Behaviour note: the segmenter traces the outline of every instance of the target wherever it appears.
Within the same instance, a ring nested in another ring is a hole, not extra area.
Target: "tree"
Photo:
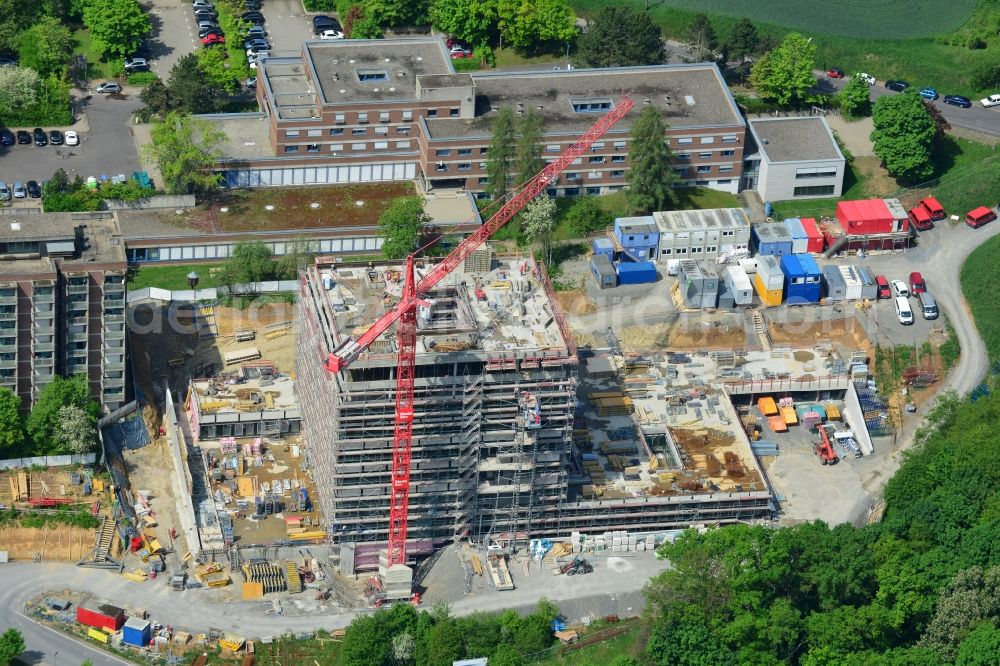
[[[522,222],[521,226],[528,242],[532,244],[541,241],[547,263],[551,263],[551,233],[553,229],[556,210],[556,205],[553,199],[543,194],[529,202],[522,213]]]
[[[58,194],[67,193],[72,191],[72,185],[64,169],[58,168],[53,174],[51,178],[47,181],[43,187],[43,194]]]
[[[22,34],[19,46],[20,65],[36,70],[42,76],[64,73],[74,46],[72,32],[53,16],[43,16],[29,29]]]
[[[861,117],[866,116],[871,112],[870,89],[868,84],[858,77],[853,76],[844,87],[839,94],[841,111],[847,116],[852,117]]]
[[[567,211],[565,217],[570,235],[574,237],[584,237],[590,234],[604,229],[610,226],[612,216],[601,207],[599,200],[595,197],[585,197],[578,197]]]
[[[541,156],[542,126],[540,116],[532,109],[525,114],[517,125],[518,135],[515,160],[516,184],[521,185],[533,178],[543,167]]]
[[[229,93],[239,92],[239,82],[236,77],[235,70],[231,65],[230,59],[226,50],[222,48],[205,48],[197,50],[197,64],[204,78],[204,82],[215,98],[219,90]],[[214,98],[212,104],[213,108],[221,108]]]
[[[907,182],[917,182],[930,176],[933,172],[932,149],[937,133],[934,121],[916,91],[912,89],[900,94],[882,97],[876,100],[872,114],[873,130],[870,137],[873,144],[873,150],[890,174]]]
[[[559,48],[576,38],[575,17],[566,0],[497,0],[498,27],[503,44],[522,52],[543,52]]]
[[[37,72],[33,69],[22,67],[0,67],[0,120],[6,121],[9,116],[37,103],[39,90],[41,82]]]
[[[960,646],[956,660],[956,666],[996,666],[1000,660],[1000,631],[994,623],[984,622],[968,635]]]
[[[61,453],[84,454],[94,450],[96,443],[96,427],[89,415],[80,407],[71,404],[62,406],[59,410],[59,419],[53,434],[53,440],[57,445],[57,451]]]
[[[486,186],[486,193],[494,200],[500,200],[505,198],[510,188],[510,177],[515,155],[516,133],[513,109],[509,107],[501,107],[498,111],[493,123],[491,143],[488,148],[485,168],[488,180]]]
[[[169,88],[160,79],[156,79],[143,88],[139,95],[140,99],[146,106],[146,108],[150,114],[162,117],[167,113],[174,108],[174,106]],[[216,50],[214,49],[203,49],[206,50]]]
[[[523,658],[512,645],[505,643],[500,643],[490,657],[488,663],[492,666],[521,666],[525,663]]]
[[[449,618],[438,622],[431,627],[426,636],[425,648],[423,652],[423,663],[430,665],[449,664],[462,658],[464,654],[463,637],[461,632],[455,621]]]
[[[271,249],[261,241],[238,241],[233,247],[231,257],[227,263],[225,270],[227,283],[249,285],[249,291],[254,292],[258,283],[272,279],[274,275],[276,266],[272,258]]]
[[[36,399],[26,420],[26,429],[32,443],[35,455],[43,455],[59,450],[59,443],[54,436],[59,428],[61,418],[60,409],[66,406],[80,407],[94,424],[100,412],[99,404],[91,399],[87,377],[83,375],[75,375],[69,378],[55,376],[52,382],[43,388]]]
[[[25,437],[24,432],[23,417],[21,413],[21,399],[7,387],[0,387],[0,459],[19,457],[23,451]]]
[[[383,36],[382,29],[376,16],[370,13],[366,7],[358,5],[354,5],[349,13],[344,25],[346,34],[353,39],[377,39]]]
[[[724,44],[724,51],[727,61],[734,61],[741,67],[748,59],[760,54],[760,36],[754,23],[743,16],[734,26],[727,37]]]
[[[312,263],[315,256],[312,243],[307,238],[297,238],[286,244],[286,253],[277,261],[276,274],[279,279],[293,280],[297,279],[299,271]]]
[[[497,0],[432,0],[430,8],[430,17],[435,28],[441,31],[468,41],[475,46],[488,45],[495,34],[498,20]]]
[[[972,87],[978,90],[985,90],[1000,85],[1000,61],[987,61],[980,63],[974,67],[970,79],[970,83]]]
[[[218,89],[210,78],[201,67],[201,60],[198,53],[189,53],[178,60],[171,69],[167,84],[170,93],[169,98],[172,103],[173,110],[188,114],[211,113],[220,109],[220,102],[217,95]],[[201,49],[202,52],[216,49]]]
[[[793,32],[787,34],[778,47],[759,58],[753,65],[749,81],[763,99],[775,101],[782,106],[804,103],[807,99],[808,91],[814,86],[816,81],[813,71],[815,67],[815,46],[800,34]]]
[[[137,0],[87,0],[83,8],[83,22],[90,30],[95,48],[106,56],[122,58],[134,52],[143,38],[148,34],[151,28],[148,16],[144,13]]]
[[[666,50],[659,25],[646,13],[630,5],[604,6],[578,40],[578,56],[586,66],[600,68],[618,66],[629,66],[662,64],[666,59]]]
[[[364,12],[366,16],[370,16],[377,25],[391,27],[403,25],[415,25],[425,22],[428,9],[428,0],[364,0]]]
[[[629,154],[630,168],[627,175],[629,186],[627,196],[633,208],[639,211],[650,212],[657,210],[663,210],[676,203],[677,197],[673,187],[679,178],[671,166],[672,153],[666,143],[665,134],[666,126],[655,106],[650,105],[643,108],[632,129],[632,141]]]
[[[146,154],[156,161],[164,180],[165,189],[172,194],[185,194],[192,193],[202,195],[209,193],[218,187],[221,175],[210,171],[221,155],[219,147],[225,138],[224,134],[204,121],[171,112],[160,123],[156,123],[151,132],[153,142],[146,150]]]
[[[25,648],[25,644],[21,634],[17,629],[11,628],[5,631],[0,637],[0,666],[6,666],[13,663],[13,660],[24,652]]]
[[[402,259],[415,251],[423,226],[430,222],[430,218],[425,212],[422,198],[418,196],[396,198],[380,217],[378,223],[381,233],[384,238],[382,249],[383,255],[389,259]]]
[[[707,15],[699,12],[694,18],[686,32],[686,39],[691,47],[696,60],[701,61],[708,61],[714,59],[714,52],[719,43],[713,24]]]
[[[959,646],[972,628],[986,620],[1000,621],[1000,566],[993,567],[986,571],[977,566],[959,572],[941,592],[933,617],[918,644],[935,650],[943,660],[950,662],[955,660]]]

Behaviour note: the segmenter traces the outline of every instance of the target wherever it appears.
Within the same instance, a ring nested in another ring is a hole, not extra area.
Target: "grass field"
[[[76,48],[72,49],[74,54],[81,53],[87,57],[87,75],[91,80],[115,78],[121,71],[121,65],[119,64],[118,71],[113,71],[110,63],[101,62],[101,54],[94,50],[93,42],[90,37],[90,31],[85,28],[81,28],[73,32],[73,39],[76,43]]]
[[[985,343],[990,358],[994,360],[1000,359],[1000,300],[996,295],[996,285],[1000,279],[1000,236],[994,236],[982,244],[969,255],[961,270],[961,284],[964,296],[972,312],[977,327]]]
[[[625,632],[606,641],[575,650],[565,652],[533,663],[539,666],[606,666],[616,657],[620,655],[629,655],[634,647],[639,629],[638,622],[636,625]]]
[[[995,60],[998,41],[994,36],[991,48],[976,50],[941,43],[934,37],[955,31],[968,22],[978,4],[976,0],[958,0],[948,3],[931,0],[843,0],[835,3],[823,0],[771,0],[767,2],[747,2],[743,0],[663,0],[650,4],[649,12],[667,37],[681,40],[695,13],[701,11],[711,14],[717,32],[723,39],[741,15],[751,18],[761,30],[779,39],[790,30],[802,31],[812,39],[817,48],[817,66],[822,70],[836,65],[848,71],[867,71],[881,81],[892,78],[903,78],[918,86],[933,85],[946,94],[976,94],[967,79],[976,63]],[[641,8],[646,5],[645,0],[571,0],[571,4],[580,16],[591,18],[603,7],[627,2]],[[982,0],[988,11],[997,11],[990,8],[995,0]]]
[[[169,290],[184,290],[189,289],[186,276],[189,272],[193,271],[197,273],[199,277],[198,289],[202,289],[220,286],[217,277],[210,272],[212,268],[221,268],[224,264],[198,264],[196,265],[168,265],[164,266],[144,265],[129,272],[128,279],[128,289],[132,291],[148,287],[156,287]]]

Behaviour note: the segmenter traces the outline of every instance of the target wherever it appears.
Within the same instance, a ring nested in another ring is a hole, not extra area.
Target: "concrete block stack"
[[[384,595],[386,599],[408,599],[412,592],[412,585],[413,573],[411,568],[405,565],[399,564],[388,566],[388,558],[384,552],[379,555],[379,572],[383,582]]]

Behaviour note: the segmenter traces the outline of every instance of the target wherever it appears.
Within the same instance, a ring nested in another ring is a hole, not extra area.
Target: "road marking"
[[[126,661],[114,655],[101,650],[90,644],[70,634],[58,631],[46,625],[36,621],[19,611],[14,611],[17,615],[32,623],[35,626],[39,627],[55,634],[73,641],[82,646],[107,658],[127,666],[134,666],[132,662]]]

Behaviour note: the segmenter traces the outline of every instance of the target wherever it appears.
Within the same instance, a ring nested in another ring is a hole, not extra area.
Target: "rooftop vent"
[[[685,101],[688,106],[693,106],[695,105],[695,101],[694,97],[690,95],[686,95],[685,97]]]
[[[643,103],[646,105],[648,105],[652,103],[653,102],[649,99],[644,99]]]
[[[423,57],[421,56],[417,56],[416,59],[418,62],[422,62],[423,61]]]
[[[339,59],[334,58],[332,61],[332,64],[337,64],[339,63]]]
[[[12,231],[18,231],[22,228],[19,222],[10,222],[10,227]]]
[[[543,105],[539,105],[541,104],[535,106],[537,110],[541,110],[543,109]]]
[[[373,92],[376,92],[374,93],[380,92],[380,89],[378,87],[374,87],[376,88],[373,88]]]

